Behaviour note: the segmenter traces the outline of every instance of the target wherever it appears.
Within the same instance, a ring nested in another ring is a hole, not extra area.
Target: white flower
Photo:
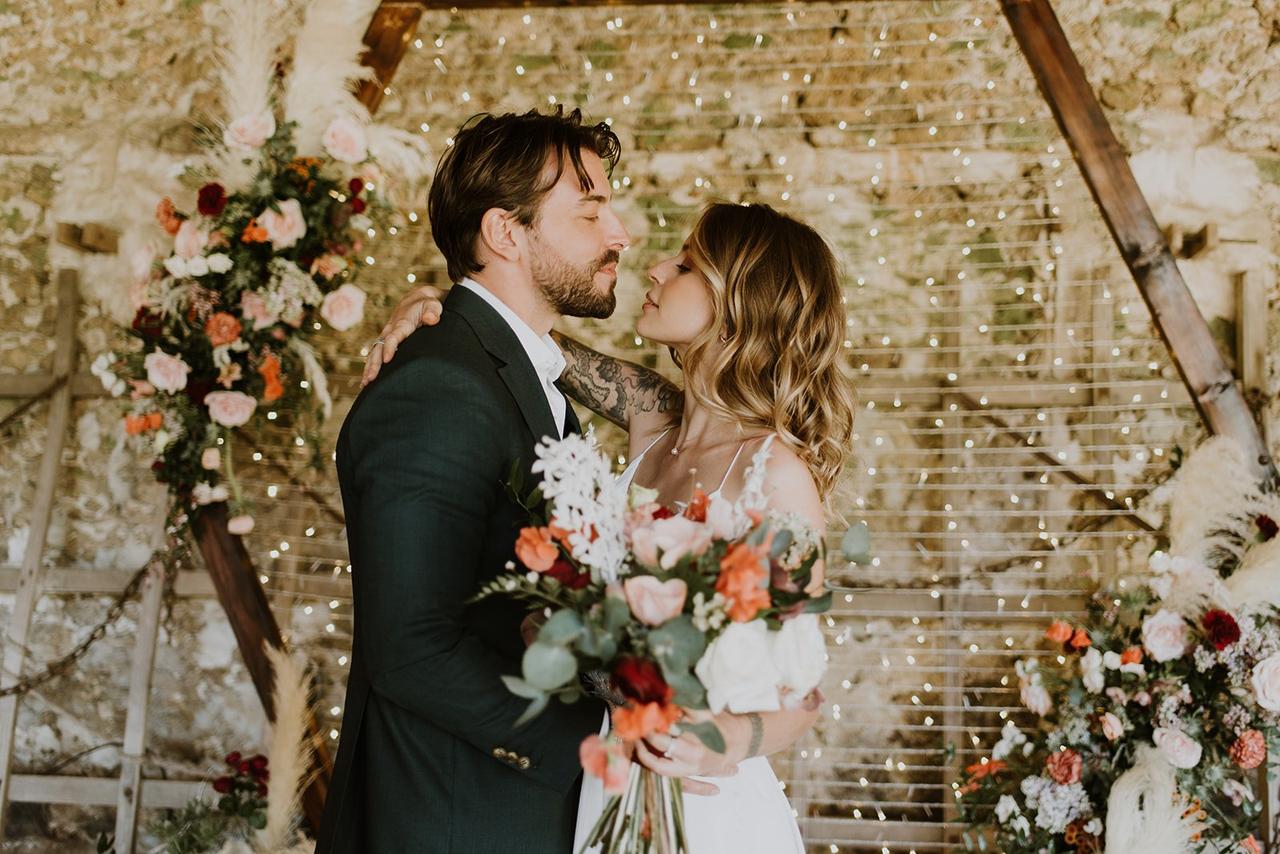
[[[1020,814],[1013,819],[1009,826],[1014,832],[1022,836],[1030,836],[1030,824],[1026,816]]]
[[[633,483],[630,486],[628,496],[628,509],[634,510],[656,502],[659,495],[659,491],[654,489],[645,488]]]
[[[272,245],[277,251],[294,246],[307,232],[307,225],[299,202],[295,198],[276,202],[277,211],[269,207],[260,214],[257,219],[259,225],[265,230]]]
[[[223,138],[228,148],[240,151],[251,151],[259,148],[275,134],[277,128],[274,116],[270,110],[265,110],[260,113],[242,116],[232,121],[224,131]]]
[[[1038,683],[1023,684],[1020,694],[1021,700],[1028,709],[1040,716],[1046,715],[1053,706],[1051,698],[1044,686]]]
[[[210,271],[207,260],[201,256],[197,256],[187,261],[187,271],[190,276],[195,277],[200,277],[208,274]]]
[[[1172,562],[1170,556],[1165,552],[1159,550],[1152,553],[1148,560],[1149,567],[1155,574],[1163,574],[1168,572],[1171,568]]]
[[[1095,836],[1098,836],[1102,834],[1104,827],[1103,822],[1097,817],[1093,817],[1085,824],[1084,829],[1085,833]]]
[[[90,366],[91,373],[98,378],[104,389],[113,396],[117,397],[124,393],[128,385],[114,373],[110,369],[116,361],[116,355],[112,352],[107,352],[99,355]]]
[[[190,368],[182,359],[158,350],[148,353],[143,362],[147,372],[147,380],[158,390],[170,393],[179,393],[186,387]]]
[[[1097,648],[1091,647],[1081,656],[1080,665],[1082,680],[1085,688],[1092,693],[1100,693],[1105,686],[1105,675],[1103,669],[1103,657]]]
[[[695,673],[707,690],[709,706],[714,714],[727,708],[734,714],[780,710],[778,686],[782,678],[772,659],[768,627],[762,619],[743,623],[732,623],[712,642],[696,665]]]
[[[230,256],[224,253],[212,253],[205,258],[209,271],[218,274],[226,273],[232,268],[233,262]]]
[[[1009,821],[1010,817],[1020,814],[1020,810],[1015,799],[1011,795],[1003,794],[996,805],[995,812],[998,820],[1001,824],[1005,824]]]
[[[772,656],[774,665],[782,676],[779,684],[791,690],[796,700],[802,699],[818,686],[826,670],[826,655],[825,640],[816,614],[802,614],[784,622],[778,631],[772,633]]]
[[[1091,809],[1087,793],[1080,782],[1062,786],[1051,782],[1040,792],[1035,824],[1051,833],[1062,833],[1069,824],[1079,818]]]
[[[1164,662],[1176,659],[1185,654],[1188,641],[1187,623],[1182,616],[1176,612],[1161,608],[1156,614],[1146,618],[1143,623],[1142,630],[1143,644],[1156,662]]]
[[[358,163],[368,158],[368,143],[366,129],[359,123],[349,118],[339,117],[331,122],[322,135],[322,143],[326,151],[337,160],[348,163]]]
[[[1234,779],[1228,779],[1223,783],[1222,790],[1223,794],[1231,800],[1234,806],[1238,807],[1242,806],[1245,801],[1251,801],[1255,799],[1255,795],[1252,788]]]
[[[227,500],[229,496],[228,488],[222,484],[214,486],[204,482],[200,482],[195,485],[192,492],[192,496],[197,505],[203,506],[208,504]]]
[[[610,583],[617,580],[626,561],[628,552],[624,532],[627,496],[613,475],[609,460],[599,449],[593,429],[582,435],[571,435],[563,439],[544,437],[535,448],[536,459],[531,468],[532,473],[542,475],[542,494],[552,504],[551,523],[569,532],[569,547],[577,561],[591,570],[594,579]],[[588,532],[594,532],[594,538],[588,538]]]
[[[363,290],[353,284],[347,283],[325,296],[320,309],[321,316],[337,331],[346,331],[360,322],[363,316],[366,296]]]
[[[1258,704],[1263,708],[1273,712],[1280,712],[1280,653],[1276,653],[1259,662],[1252,668],[1251,681]]]
[[[188,274],[187,264],[186,260],[176,255],[172,255],[164,260],[163,265],[167,272],[175,278],[185,278]]]
[[[1008,757],[1015,747],[1027,743],[1027,738],[1012,721],[1006,721],[1003,727],[1000,740],[994,746],[992,752],[992,759],[1002,760]]]
[[[1202,746],[1180,729],[1168,727],[1157,727],[1153,734],[1153,740],[1156,746],[1170,763],[1176,768],[1187,769],[1195,767],[1200,761],[1202,754]]]

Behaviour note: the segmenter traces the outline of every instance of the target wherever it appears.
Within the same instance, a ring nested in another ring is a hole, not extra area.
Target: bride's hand
[[[692,722],[713,721],[725,737],[726,753],[717,753],[709,748],[697,737],[690,733],[682,733],[677,738],[667,734],[657,733],[636,744],[636,761],[658,774],[665,776],[686,778],[696,776],[722,777],[733,776],[738,773],[739,745],[745,745],[748,735],[737,730],[749,726],[743,717],[731,715],[712,716],[709,712],[686,711],[686,719]]]
[[[383,365],[391,361],[399,344],[421,325],[433,325],[439,321],[443,309],[442,302],[444,292],[430,285],[422,285],[410,291],[397,305],[379,335],[379,340],[371,347],[361,379],[361,388],[371,382],[379,373]]]

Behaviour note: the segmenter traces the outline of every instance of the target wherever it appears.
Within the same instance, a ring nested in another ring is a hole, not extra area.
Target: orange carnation
[[[210,340],[212,346],[216,347],[232,343],[239,338],[242,330],[242,324],[234,316],[226,312],[215,312],[209,318],[205,326],[205,331]]]
[[[961,794],[968,794],[975,791],[979,788],[979,781],[987,776],[997,774],[1008,768],[1007,763],[1002,760],[989,760],[991,761],[973,763],[964,770],[970,779],[959,790]]]
[[[677,705],[654,702],[641,704],[633,702],[627,706],[614,708],[612,712],[612,723],[614,732],[623,739],[629,741],[636,741],[658,732],[665,732],[683,715],[681,710]]]
[[[525,527],[520,532],[515,548],[516,557],[530,570],[544,572],[551,568],[559,554],[558,548],[552,541],[550,529],[543,527]]]
[[[139,415],[131,414],[125,416],[125,426],[127,435],[139,435],[150,430],[159,429],[163,424],[163,415],[157,411]]]
[[[1077,628],[1069,643],[1073,649],[1078,650],[1091,646],[1091,640],[1086,630],[1082,628]]]
[[[709,501],[707,494],[701,489],[696,489],[694,492],[690,502],[683,514],[687,518],[693,521],[700,522],[705,522]]]
[[[1140,646],[1131,646],[1123,651],[1121,658],[1121,664],[1134,664],[1143,662],[1143,652]]]
[[[270,236],[264,227],[258,225],[255,217],[248,222],[241,236],[241,241],[246,244],[267,242]]]
[[[257,369],[259,374],[264,378],[265,386],[262,401],[268,403],[273,402],[282,396],[284,392],[284,387],[281,381],[281,363],[277,356],[271,352],[267,354]]]
[[[1267,747],[1265,737],[1259,730],[1250,729],[1238,737],[1229,750],[1230,757],[1234,764],[1243,769],[1250,770],[1259,766],[1267,758]]]
[[[1064,643],[1070,639],[1073,633],[1072,627],[1067,622],[1060,620],[1054,620],[1044,634],[1046,638],[1056,643]]]
[[[716,583],[716,590],[728,600],[727,612],[733,621],[745,622],[755,618],[759,611],[770,606],[771,601],[766,585],[768,574],[765,547],[755,547],[742,543],[734,543],[721,560],[721,571]]]
[[[169,236],[175,236],[181,227],[182,219],[178,214],[173,202],[169,197],[164,197],[156,206],[155,215],[157,222]]]

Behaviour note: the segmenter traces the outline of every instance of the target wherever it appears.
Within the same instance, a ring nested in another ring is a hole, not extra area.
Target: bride
[[[650,285],[636,328],[637,335],[667,346],[683,375],[683,391],[652,370],[600,353],[567,336],[553,333],[568,363],[560,380],[568,395],[629,432],[629,464],[622,478],[658,492],[658,502],[670,506],[687,501],[696,488],[736,501],[753,467],[761,467],[768,508],[801,516],[820,533],[825,532],[824,500],[829,498],[848,455],[854,404],[849,384],[840,371],[845,320],[836,262],[826,242],[811,228],[766,205],[712,204],[701,216],[679,253],[647,270]],[[711,752],[695,736],[657,734],[636,745],[635,760],[661,775],[686,778],[685,818],[690,851],[700,854],[804,852],[792,810],[766,757],[793,744],[816,722],[821,696],[815,693],[791,710],[760,714],[714,716],[730,747],[728,755]],[[411,292],[398,305],[367,362],[362,382],[367,384],[394,355],[397,344],[422,323],[436,323],[442,310],[441,291],[426,285]],[[587,777],[580,798],[575,850],[580,851],[604,804],[601,780]],[[823,585],[820,566],[814,577],[814,591]]]

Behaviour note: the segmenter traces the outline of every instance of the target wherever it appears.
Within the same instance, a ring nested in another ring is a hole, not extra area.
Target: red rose
[[[1255,522],[1259,529],[1263,542],[1268,541],[1274,538],[1280,531],[1280,525],[1266,514],[1257,516]]]
[[[361,178],[356,177],[351,179],[348,185],[350,192],[354,195],[358,195],[364,188],[364,183]]]
[[[268,760],[264,755],[258,754],[251,758],[250,761],[251,770],[256,774],[260,774],[266,771],[268,764]]]
[[[230,777],[225,776],[217,778],[213,783],[212,787],[214,791],[220,794],[226,794],[230,792],[232,788],[232,781]]]
[[[132,329],[145,339],[154,339],[161,336],[163,329],[163,317],[159,314],[153,313],[145,307],[139,307],[132,323]]]
[[[635,657],[621,657],[615,665],[612,674],[613,686],[624,696],[640,704],[655,703],[665,704],[671,701],[673,690],[665,681],[657,665],[648,660]]]
[[[590,584],[590,577],[589,573],[577,571],[567,559],[559,558],[543,574],[556,580],[569,589],[581,589]]]
[[[351,207],[354,213],[359,214],[364,212],[366,208],[366,204],[364,200],[359,198],[354,198],[351,203]]]
[[[219,183],[209,183],[200,188],[197,199],[197,209],[201,215],[212,217],[218,216],[226,206],[228,200],[224,189]]]
[[[1241,634],[1239,625],[1230,613],[1216,609],[1206,612],[1202,619],[1203,627],[1208,638],[1215,648],[1220,651],[1239,640]]]
[[[268,793],[268,789],[267,785],[260,783],[257,788],[257,794],[259,798],[266,798]]]
[[[236,751],[228,754],[225,758],[226,763],[230,766],[235,767],[240,763],[242,756],[240,752]]]
[[[243,776],[248,776],[251,772],[252,769],[249,761],[243,760],[237,767],[238,773]]]
[[[665,506],[661,506],[653,512],[653,518],[654,520],[673,518],[675,515],[674,511]]]
[[[1065,749],[1052,753],[1046,760],[1046,769],[1050,777],[1056,782],[1062,785],[1067,785],[1080,782],[1082,769],[1082,759],[1079,753],[1070,749]]]

